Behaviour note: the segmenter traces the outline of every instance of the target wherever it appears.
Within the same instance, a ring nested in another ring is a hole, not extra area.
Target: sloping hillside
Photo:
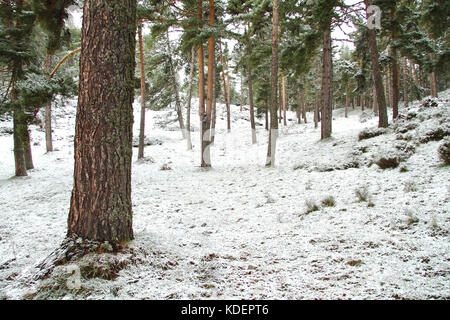
[[[14,166],[9,122],[1,122],[0,130],[0,298],[188,299],[411,299],[450,298],[449,264],[450,260],[449,221],[450,173],[437,151],[449,129],[450,111],[449,106],[450,90],[446,90],[439,100],[416,102],[401,110],[401,120],[383,132],[376,131],[377,118],[356,110],[344,119],[342,109],[335,112],[332,140],[320,141],[320,129],[314,129],[312,114],[308,114],[308,124],[299,125],[290,120],[287,127],[281,127],[276,168],[264,168],[268,134],[261,125],[257,126],[258,145],[252,145],[247,112],[240,112],[238,107],[232,106],[232,133],[226,134],[225,106],[219,105],[217,137],[212,152],[213,169],[205,171],[199,167],[198,131],[193,133],[194,151],[186,151],[186,143],[176,129],[175,114],[169,111],[148,111],[146,160],[133,163],[134,242],[120,254],[89,255],[76,263],[81,269],[81,289],[68,290],[66,283],[68,275],[64,266],[57,268],[48,280],[34,282],[35,266],[59,246],[65,236],[73,172],[73,141],[76,100],[55,110],[55,153],[45,154],[44,132],[37,127],[32,128],[35,167],[27,178],[11,178]],[[138,135],[139,104],[135,103],[135,134]],[[193,110],[194,127],[198,128],[198,118]],[[296,114],[288,113],[292,121]]]

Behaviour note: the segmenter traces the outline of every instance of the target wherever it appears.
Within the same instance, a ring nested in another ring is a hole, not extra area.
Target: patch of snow
[[[153,143],[145,148],[145,154],[151,161],[136,161],[137,149],[134,149],[132,192],[135,240],[131,244],[135,261],[122,269],[114,280],[81,279],[84,291],[78,295],[71,291],[55,294],[54,298],[123,299],[444,299],[450,298],[450,266],[449,215],[450,183],[448,167],[443,167],[437,151],[440,142],[434,141],[416,145],[415,150],[402,164],[407,170],[392,169],[382,170],[368,162],[397,139],[395,129],[371,139],[358,141],[358,133],[365,129],[377,127],[378,118],[365,115],[362,123],[360,110],[350,110],[348,119],[343,117],[341,110],[336,110],[332,139],[320,141],[320,128],[313,128],[312,113],[308,113],[308,125],[291,123],[286,127],[280,126],[276,168],[264,168],[268,136],[263,127],[257,127],[258,144],[252,145],[248,112],[240,112],[238,106],[232,106],[232,133],[226,133],[226,107],[218,103],[216,141],[211,151],[213,168],[207,171],[200,168],[199,132],[192,133],[193,151],[188,151],[180,131],[172,131],[177,125],[173,110],[147,111],[146,137],[163,143]],[[38,127],[32,127],[32,136],[35,167],[26,178],[12,178],[14,167],[12,135],[0,133],[0,298],[21,299],[43,289],[43,282],[33,282],[27,276],[64,240],[73,180],[73,144],[76,99],[54,109],[54,144],[58,151],[46,154],[44,132]],[[448,111],[450,94],[449,90],[441,93],[437,105],[421,112],[421,102],[412,103],[401,113],[417,118],[418,127],[407,131],[421,136],[426,127],[433,128],[443,119],[436,114]],[[372,205],[358,200],[354,190],[367,187]],[[138,138],[140,106],[135,102],[134,136]],[[306,201],[316,201],[320,210],[306,214]],[[194,101],[191,119],[194,127],[199,128],[198,110]],[[334,197],[336,204],[330,207],[320,205],[321,201],[328,196]],[[357,167],[344,166],[354,160],[361,164]],[[170,119],[170,126],[161,126],[162,119]],[[10,128],[9,122],[1,122],[0,128]],[[172,170],[160,170],[163,165],[169,165]],[[295,119],[295,112],[287,112],[290,118]]]

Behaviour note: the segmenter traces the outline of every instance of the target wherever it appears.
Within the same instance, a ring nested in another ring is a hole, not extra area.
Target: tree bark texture
[[[91,0],[84,3],[81,43],[79,98],[77,109],[75,140],[75,154],[74,185],[72,193],[68,223],[68,236],[99,241],[125,242],[133,239],[132,220],[131,185],[132,139],[134,84],[136,33],[136,1],[132,0],[113,1],[101,0]]]
[[[332,66],[332,52],[331,29],[331,20],[330,23],[327,27],[324,32],[323,39],[323,57],[322,80],[321,103],[322,114],[321,121],[321,139],[326,139],[331,137],[332,127],[332,101],[333,97],[332,80],[332,75],[333,71]]]

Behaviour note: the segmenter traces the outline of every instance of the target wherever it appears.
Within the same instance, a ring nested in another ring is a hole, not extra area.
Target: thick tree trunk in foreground
[[[140,68],[140,74],[141,104],[140,127],[139,141],[138,150],[138,159],[144,158],[144,150],[145,128],[145,118],[146,114],[145,101],[145,82],[144,59],[143,45],[142,32],[142,26],[139,26],[138,29],[139,48]]]
[[[133,239],[132,220],[131,185],[133,102],[134,87],[136,15],[136,1],[132,0],[113,1],[101,0],[85,1],[84,8],[82,30],[82,47],[80,63],[80,81],[76,123],[75,150],[74,187],[72,193],[68,223],[68,236],[99,241],[126,242]]]
[[[278,68],[278,43],[279,31],[278,4],[278,0],[273,0],[273,15],[272,38],[272,57],[271,80],[270,114],[270,126],[269,137],[268,150],[266,164],[267,167],[275,167],[275,161],[276,145],[278,136],[277,107]]]
[[[379,127],[388,127],[388,118],[386,102],[380,69],[379,68],[379,59],[377,46],[376,41],[376,35],[374,29],[368,29],[369,40],[369,44],[371,52],[372,66],[373,78],[374,80],[377,99],[379,116]],[[366,0],[366,8],[371,4],[371,0]]]
[[[332,100],[333,96],[332,81],[332,62],[331,21],[324,33],[323,38],[323,60],[322,81],[321,104],[322,113],[321,122],[321,139],[326,139],[331,137],[332,127]]]

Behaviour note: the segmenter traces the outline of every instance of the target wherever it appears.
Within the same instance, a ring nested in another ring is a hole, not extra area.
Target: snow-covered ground
[[[261,125],[257,128],[258,144],[252,145],[247,111],[240,112],[238,107],[232,106],[232,132],[227,134],[225,108],[219,104],[218,127],[215,145],[212,149],[212,170],[199,168],[199,131],[193,132],[194,151],[188,151],[174,122],[164,129],[156,124],[162,120],[175,117],[173,111],[147,112],[147,137],[160,143],[145,147],[146,161],[136,162],[136,148],[134,153],[132,193],[135,237],[131,262],[112,280],[81,278],[82,290],[49,290],[49,283],[30,281],[36,265],[48,256],[64,240],[73,178],[73,142],[76,101],[69,101],[68,106],[55,108],[54,134],[56,151],[46,155],[43,131],[33,126],[32,134],[35,169],[26,178],[12,178],[14,167],[11,135],[3,133],[9,122],[0,122],[0,299],[44,298],[87,299],[408,299],[450,299],[450,258],[449,221],[450,175],[448,166],[443,166],[437,152],[440,142],[433,141],[415,145],[415,152],[399,168],[382,170],[376,164],[366,165],[396,143],[396,134],[391,128],[386,134],[358,142],[359,131],[378,125],[376,116],[361,123],[361,111],[353,110],[347,120],[340,109],[336,111],[332,139],[320,142],[320,127],[315,130],[310,113],[307,126],[290,121],[287,127],[282,126],[278,143],[276,168],[264,168],[268,134]],[[441,93],[440,110],[448,120],[450,90]],[[138,135],[139,103],[135,103],[135,134]],[[354,191],[368,192],[368,201],[360,201]],[[320,202],[327,197],[334,197],[335,206],[325,206]],[[307,204],[318,204],[318,211],[307,212]],[[192,116],[195,128],[199,126],[195,111]],[[295,120],[295,113],[289,113],[288,117]],[[164,164],[172,170],[160,170]],[[412,110],[421,104],[415,101]]]

